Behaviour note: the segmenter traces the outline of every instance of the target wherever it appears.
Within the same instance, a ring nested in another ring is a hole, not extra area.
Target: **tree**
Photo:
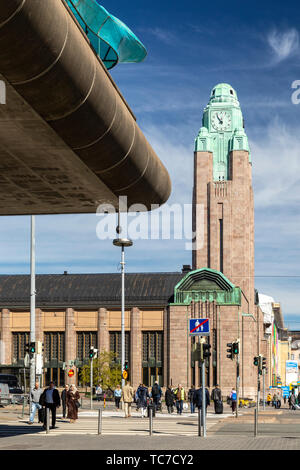
[[[115,362],[116,357],[115,353],[106,351],[102,351],[97,357],[99,358],[93,359],[93,384],[96,385],[100,383],[103,390],[111,390],[115,389],[117,385],[121,382],[121,365]],[[89,364],[82,367],[80,373],[80,379],[85,385],[90,384],[90,361]]]

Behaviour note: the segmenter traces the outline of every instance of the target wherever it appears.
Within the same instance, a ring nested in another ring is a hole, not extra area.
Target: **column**
[[[2,309],[1,314],[1,342],[0,359],[2,364],[12,364],[12,338],[10,324],[10,309]]]
[[[68,372],[72,367],[69,366],[69,360],[76,360],[76,345],[77,341],[75,329],[74,312],[73,308],[67,308],[65,315],[65,360],[66,364],[65,377],[65,383],[77,383],[77,371],[75,368],[75,375],[69,379]]]
[[[141,311],[135,307],[131,309],[130,316],[131,314],[130,321],[130,377],[131,385],[135,388],[141,383],[142,379],[142,343],[141,320]]]
[[[99,352],[107,351],[108,353],[110,350],[109,332],[108,327],[108,313],[106,308],[99,308],[98,313],[98,348]]]

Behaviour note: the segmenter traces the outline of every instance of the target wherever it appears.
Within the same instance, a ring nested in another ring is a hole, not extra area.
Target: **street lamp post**
[[[35,216],[31,215],[31,238],[30,261],[30,314],[30,343],[35,343],[35,298],[36,294],[35,285]],[[35,353],[30,354],[30,385],[29,389],[30,411],[31,409],[31,390],[34,388],[36,375],[35,364]]]
[[[132,239],[124,238],[119,237],[113,240],[113,245],[121,248],[121,291],[121,351],[121,364],[122,384],[122,388],[125,384],[125,380],[123,376],[125,365],[125,247],[129,247],[133,245]],[[118,235],[122,232],[119,222],[116,230]],[[118,221],[120,215],[118,212]]]

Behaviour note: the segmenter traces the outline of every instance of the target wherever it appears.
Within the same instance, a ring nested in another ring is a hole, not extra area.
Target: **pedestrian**
[[[155,408],[156,411],[159,408],[161,399],[162,393],[161,387],[159,386],[158,381],[155,381],[151,391],[151,394]]]
[[[214,410],[217,414],[218,408],[222,407],[220,405],[221,402],[223,408],[222,398],[222,394],[221,389],[220,389],[218,383],[212,391],[211,398],[214,403]]]
[[[293,410],[297,409],[295,407],[296,402],[295,391],[294,389],[293,389],[290,396],[289,401],[289,408]]]
[[[97,401],[100,402],[101,400],[102,389],[100,383],[96,386],[96,390],[95,390]]]
[[[134,400],[134,391],[132,387],[131,388],[130,383],[131,382],[127,381],[125,386],[122,389],[122,393],[121,397],[124,404],[125,419],[126,418],[131,417],[131,407],[132,403]]]
[[[67,393],[67,398],[66,402],[67,402],[68,411],[67,418],[70,419],[70,423],[75,423],[78,418],[78,410],[80,406],[79,399],[80,401],[80,395],[75,385],[71,385],[69,390]]]
[[[40,398],[43,392],[44,391],[40,388],[38,380],[36,382],[34,388],[30,391],[31,397],[31,412],[28,424],[30,425],[33,424],[36,411],[36,410],[40,410],[43,408],[42,407],[39,403]]]
[[[202,392],[203,394],[202,386],[194,392],[194,404],[198,409],[202,409]],[[209,392],[207,388],[205,388],[205,413],[207,413],[207,406],[210,406],[210,397]]]
[[[47,427],[47,409],[51,410],[52,420],[52,429],[56,428],[55,427],[56,421],[56,409],[61,406],[60,405],[60,396],[58,391],[55,387],[55,382],[51,381],[48,388],[45,389],[42,394],[41,394],[39,403],[46,408],[45,412],[44,423],[43,428],[46,429]]]
[[[191,387],[188,392],[188,399],[190,403],[190,409],[191,413],[194,413],[195,411],[194,398],[194,394],[196,390],[194,385],[191,385]]]
[[[69,389],[69,385],[67,384],[66,384],[61,394],[61,400],[63,411],[63,418],[67,417],[66,416],[66,399],[67,393]]]
[[[237,400],[237,393],[235,389],[236,388],[232,388],[230,395],[232,411],[233,415],[234,414],[236,410]]]
[[[122,392],[122,391],[119,384],[116,387],[115,391],[114,389],[114,393],[115,405],[118,412],[120,408],[120,403]]]
[[[177,414],[180,414],[181,416],[183,409],[183,404],[186,399],[186,394],[185,389],[181,386],[183,385],[179,384],[177,389],[174,392],[176,398],[176,402]]]
[[[172,414],[174,409],[174,402],[175,396],[174,398],[174,393],[171,388],[172,387],[168,386],[166,391],[165,394],[165,401],[168,411],[169,414]]]
[[[277,400],[276,407],[279,409],[281,406],[281,396],[279,392],[277,395]],[[295,405],[296,403],[296,396],[295,398]]]
[[[270,393],[268,393],[267,398],[267,404],[269,407],[272,400],[272,397]]]
[[[146,388],[144,384],[140,384],[140,385],[137,390],[137,394],[139,407],[141,410],[141,415],[143,419],[146,415],[147,405],[147,400],[149,397],[148,389]]]

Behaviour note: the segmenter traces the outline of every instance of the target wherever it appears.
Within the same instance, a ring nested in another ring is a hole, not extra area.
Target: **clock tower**
[[[193,211],[193,230],[196,235],[193,256],[193,269],[210,268],[221,272],[237,286],[241,288],[252,312],[254,305],[254,211],[252,181],[252,169],[251,158],[247,136],[244,129],[244,122],[239,102],[235,90],[228,84],[220,83],[212,89],[209,102],[205,108],[203,114],[202,126],[195,141],[194,166]]]

